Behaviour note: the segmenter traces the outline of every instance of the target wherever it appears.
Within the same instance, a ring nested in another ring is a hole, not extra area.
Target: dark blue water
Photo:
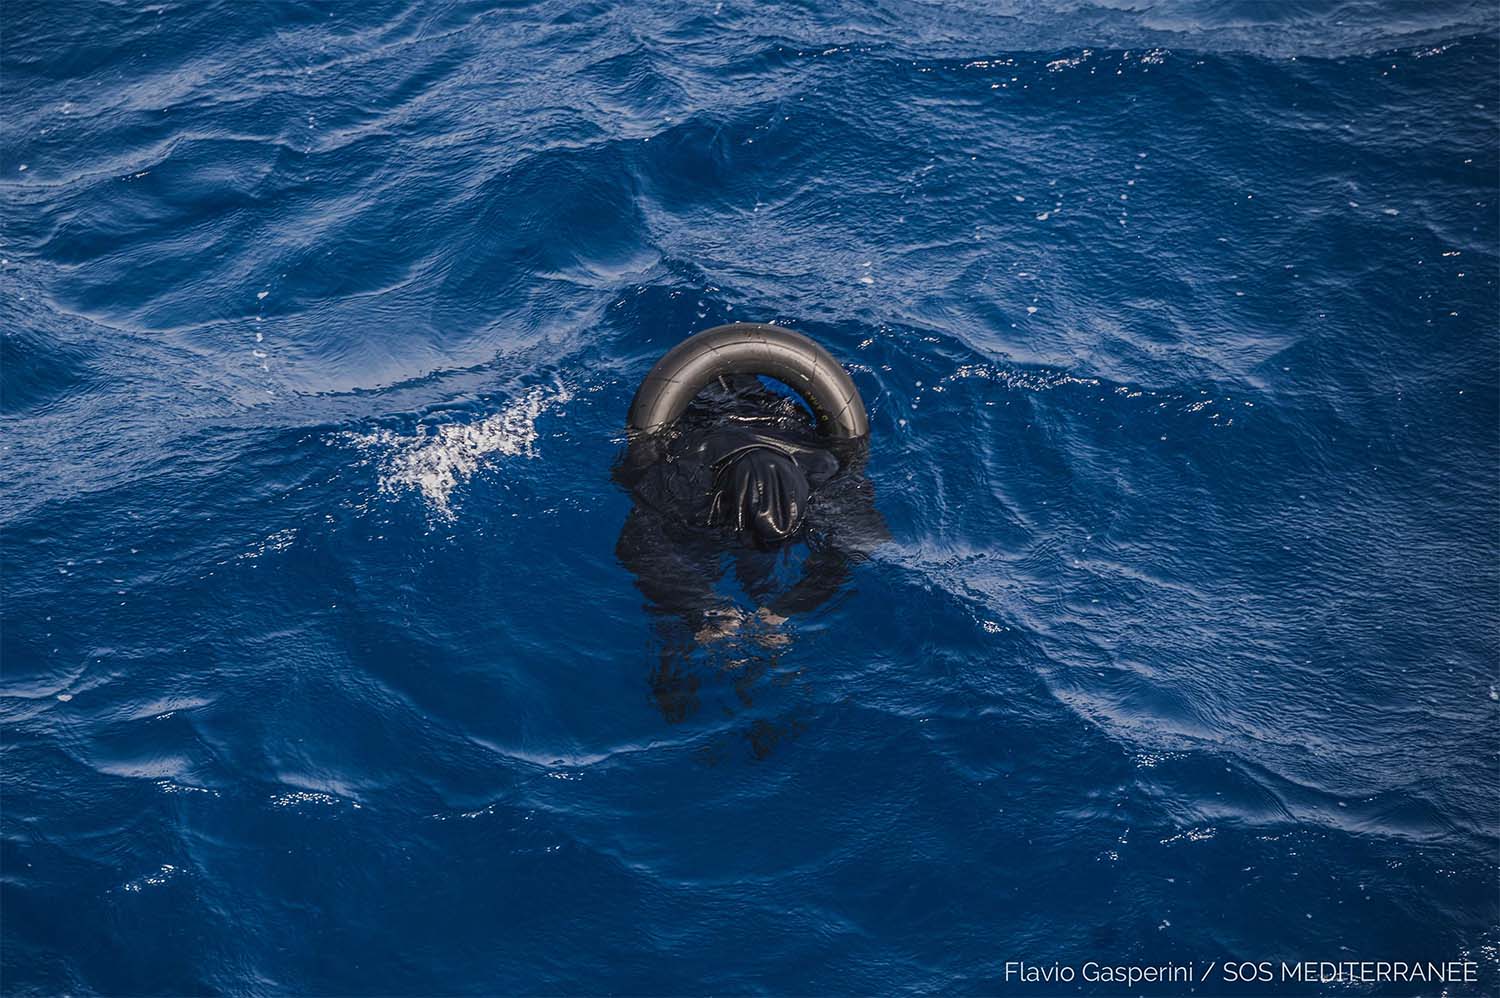
[[[1500,86],[1500,30],[1492,3],[825,3],[194,4],[9,1],[3,18],[0,313],[3,351],[3,821],[0,982],[6,993],[1046,993],[1005,979],[1005,963],[1471,960],[1481,978],[1448,994],[1500,992]],[[763,641],[741,634],[684,652],[692,709],[668,718],[651,692],[662,640],[614,546],[631,501],[609,478],[634,385],[662,352],[695,330],[737,319],[780,322],[817,338],[848,365],[872,412],[871,480],[892,535],[834,600]],[[1216,979],[1196,993],[1313,993],[1283,982],[1232,986]],[[1336,993],[1439,993],[1441,985],[1373,984]]]

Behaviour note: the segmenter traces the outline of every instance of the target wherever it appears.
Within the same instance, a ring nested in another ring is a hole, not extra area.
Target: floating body
[[[865,405],[849,376],[826,350],[802,335],[773,326],[742,323],[710,329],[685,340],[654,365],[637,392],[628,415],[629,446],[616,476],[636,500],[617,543],[617,557],[632,573],[658,626],[663,656],[651,679],[652,692],[668,721],[680,721],[697,709],[699,679],[691,674],[691,648],[749,643],[775,655],[791,640],[783,625],[830,602],[847,584],[853,567],[889,536],[863,469],[870,429]],[[746,610],[717,590],[728,572],[750,605]],[[773,378],[795,391],[807,407],[763,385],[758,376]],[[749,663],[760,658],[747,650],[732,660]]]

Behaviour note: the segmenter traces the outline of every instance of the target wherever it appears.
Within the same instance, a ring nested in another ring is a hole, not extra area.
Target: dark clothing
[[[810,611],[831,599],[848,579],[851,565],[889,536],[874,503],[872,487],[862,473],[863,452],[853,447],[840,454],[816,431],[810,414],[789,398],[769,391],[754,377],[724,379],[704,392],[648,455],[629,454],[616,475],[636,500],[617,543],[617,554],[656,613],[679,617],[694,631],[711,611],[729,602],[714,593],[727,557],[733,557],[736,577],[747,596],[779,618]],[[775,578],[777,562],[805,549],[800,580],[785,586]]]

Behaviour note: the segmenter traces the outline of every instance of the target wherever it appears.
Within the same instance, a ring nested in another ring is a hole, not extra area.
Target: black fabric
[[[716,592],[730,563],[741,589],[765,611],[779,618],[808,613],[834,597],[850,577],[851,565],[889,537],[857,451],[838,454],[815,432],[811,415],[794,401],[764,388],[756,378],[723,379],[697,398],[644,467],[623,462],[616,474],[635,500],[617,544],[617,553],[659,619],[680,619],[691,635],[708,626],[731,602]],[[776,578],[776,567],[800,556],[800,570],[790,582]]]
[[[722,706],[735,711],[749,705],[756,678],[773,670],[790,637],[785,628],[788,619],[820,609],[844,590],[856,563],[889,536],[863,472],[863,448],[840,445],[816,434],[811,414],[790,398],[766,390],[755,377],[723,378],[697,397],[669,432],[650,436],[648,447],[630,447],[616,470],[617,479],[634,498],[615,551],[632,575],[654,619],[660,656],[650,675],[650,693],[665,720],[679,724],[700,709],[702,696],[713,696],[720,685],[703,686],[695,661],[733,675],[733,698]],[[752,605],[745,607],[720,592],[732,580]],[[772,730],[775,726],[762,719],[753,730]]]
[[[841,463],[814,428],[811,415],[790,399],[769,391],[752,377],[723,379],[697,398],[677,424],[651,452],[653,460],[641,467],[627,459],[617,470],[617,477],[639,503],[684,523],[704,527],[715,525],[715,497],[731,482],[738,457],[748,457],[752,464],[740,467],[738,474],[754,481],[753,472],[777,465],[775,475],[790,476],[790,470],[770,456],[775,453],[794,464],[807,483],[808,496],[840,473]],[[737,513],[716,525],[739,522]],[[759,447],[768,453],[751,455]]]
[[[766,548],[792,540],[803,525],[810,489],[808,478],[789,454],[771,446],[755,445],[735,452],[717,464],[710,494],[710,524],[732,528],[741,539]]]

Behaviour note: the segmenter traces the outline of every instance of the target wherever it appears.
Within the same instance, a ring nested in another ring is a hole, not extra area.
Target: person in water
[[[666,431],[654,434],[649,447],[630,450],[615,475],[635,500],[616,545],[619,559],[631,572],[661,630],[662,657],[651,678],[654,696],[668,722],[681,721],[697,708],[697,678],[687,673],[684,664],[694,648],[748,637],[763,649],[777,650],[787,643],[786,622],[824,606],[842,590],[854,566],[889,536],[863,469],[867,441],[830,438],[814,415],[792,398],[769,389],[755,376],[740,373],[716,375]],[[755,609],[744,610],[718,589],[731,567],[736,583]],[[741,700],[748,704],[748,686],[765,663],[735,684]]]

